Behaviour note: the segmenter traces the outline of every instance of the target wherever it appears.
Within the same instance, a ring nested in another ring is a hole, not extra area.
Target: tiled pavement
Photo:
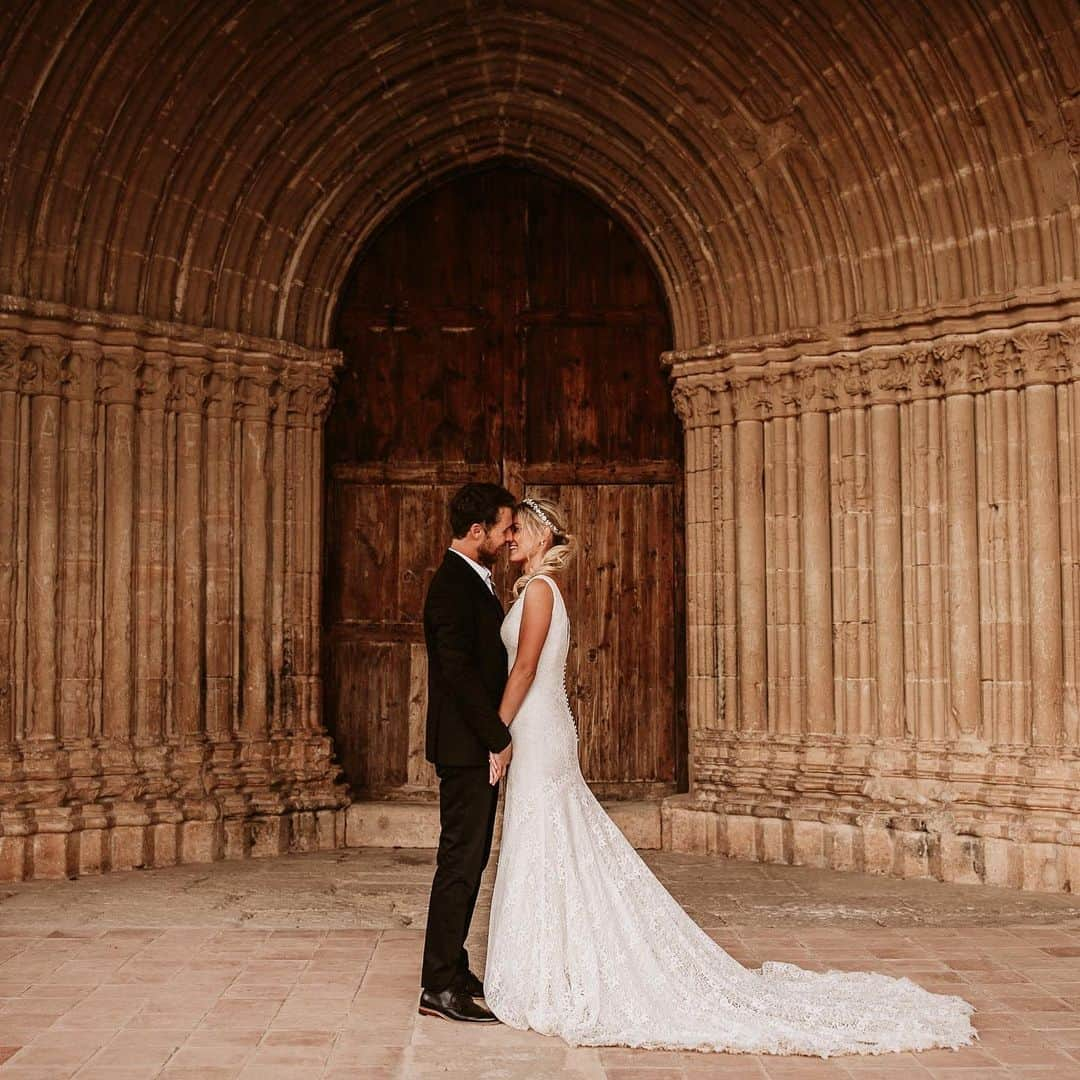
[[[826,874],[797,868],[762,867],[709,858],[654,854],[648,859],[676,895],[725,948],[747,965],[777,958],[813,968],[870,969],[909,976],[930,989],[961,994],[977,1006],[978,1046],[960,1051],[820,1059],[567,1048],[561,1041],[497,1026],[473,1029],[415,1015],[421,934],[412,911],[431,874],[430,852],[355,852],[210,867],[182,868],[77,881],[4,886],[0,892],[0,1056],[2,1077],[134,1080],[138,1078],[286,1078],[573,1077],[615,1080],[668,1080],[704,1077],[1005,1077],[1080,1078],[1080,905],[1073,898]],[[474,967],[482,967],[483,934],[477,934]]]

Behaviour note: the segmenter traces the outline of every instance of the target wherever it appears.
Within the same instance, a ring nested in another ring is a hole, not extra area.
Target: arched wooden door
[[[423,757],[426,667],[421,624],[424,591],[447,546],[446,504],[454,490],[469,479],[502,482],[516,494],[546,494],[566,502],[584,550],[565,587],[575,634],[567,687],[578,720],[584,773],[599,795],[634,797],[675,791],[685,767],[681,439],[658,356],[670,343],[670,322],[652,269],[627,232],[582,192],[523,169],[500,168],[459,177],[412,204],[378,234],[358,261],[342,299],[336,342],[347,358],[326,432],[327,496],[324,596],[326,719],[354,794],[370,797],[429,792],[436,781]],[[511,581],[504,566],[497,576],[506,599]]]

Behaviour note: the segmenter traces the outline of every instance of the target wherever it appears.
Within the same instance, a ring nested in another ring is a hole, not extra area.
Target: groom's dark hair
[[[460,488],[450,501],[449,510],[453,538],[460,538],[465,536],[473,523],[480,523],[487,529],[491,528],[498,518],[500,508],[505,507],[513,508],[516,504],[514,496],[503,487],[492,483],[469,483]]]

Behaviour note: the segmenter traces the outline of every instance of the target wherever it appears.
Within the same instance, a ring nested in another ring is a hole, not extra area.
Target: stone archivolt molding
[[[1069,383],[1080,379],[1080,317],[1063,322],[1026,324],[1017,328],[951,335],[901,346],[884,345],[778,360],[739,354],[718,358],[709,366],[715,370],[677,376],[672,393],[676,411],[687,428],[720,426],[747,420],[761,421],[809,412],[823,412],[998,390]]]
[[[249,4],[226,0],[161,23],[151,0],[133,0],[123,21],[106,5],[60,9],[46,28],[39,8],[26,5],[4,25],[11,42],[3,81],[11,119],[0,149],[0,289],[96,308],[117,308],[322,344],[333,317],[338,286],[376,217],[411,196],[418,182],[499,156],[536,163],[579,183],[624,212],[659,267],[681,344],[920,310],[1076,280],[1075,86],[1067,60],[1076,35],[1068,4],[1013,5],[1007,18],[987,18],[982,5],[947,5],[918,20],[895,20],[894,5],[872,0],[792,6],[782,0],[710,6],[632,2],[449,5],[443,0],[373,6],[340,0],[314,5],[284,0],[272,26]],[[124,55],[132,73],[128,96],[119,103],[107,73],[113,55]],[[21,45],[50,34],[49,66],[65,78],[44,78],[40,52]],[[174,73],[168,110],[132,105],[159,99],[162,71]]]

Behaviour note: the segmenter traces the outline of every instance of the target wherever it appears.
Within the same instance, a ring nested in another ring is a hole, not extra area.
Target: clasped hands
[[[489,783],[493,786],[499,782],[506,773],[512,757],[512,743],[496,754],[489,751]]]

